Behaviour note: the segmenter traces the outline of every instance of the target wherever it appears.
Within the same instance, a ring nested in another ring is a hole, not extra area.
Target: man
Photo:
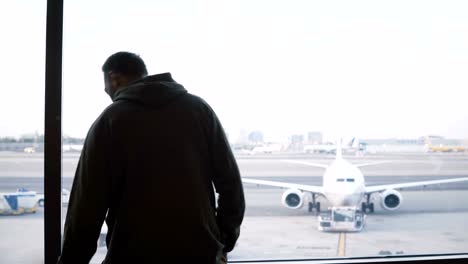
[[[221,124],[210,106],[200,98],[190,94],[167,73],[148,76],[145,64],[139,56],[126,52],[118,52],[107,59],[103,66],[105,90],[114,101],[96,120],[88,133],[74,179],[65,225],[63,251],[59,263],[88,263],[95,252],[102,224],[105,219],[109,230],[106,239],[108,250],[104,263],[178,263],[187,259],[192,263],[219,263],[234,247],[239,234],[245,208],[244,195],[239,171]],[[217,208],[213,186],[218,194]]]

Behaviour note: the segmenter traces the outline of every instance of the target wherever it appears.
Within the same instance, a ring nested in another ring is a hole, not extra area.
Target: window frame
[[[62,148],[62,70],[63,27],[63,0],[47,0],[46,36],[45,81],[45,104],[44,145],[44,197],[45,201],[44,208],[44,263],[49,264],[56,263],[61,254],[62,238],[61,224],[62,214],[61,196],[62,182]]]

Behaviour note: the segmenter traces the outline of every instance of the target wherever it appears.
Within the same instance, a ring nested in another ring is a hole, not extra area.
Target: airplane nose
[[[357,193],[351,192],[348,192],[344,193],[340,193],[339,195],[335,195],[333,201],[334,205],[339,206],[353,206],[357,205],[358,201],[358,195],[355,194]]]
[[[341,206],[348,206],[350,205],[349,200],[348,198],[341,198],[343,199],[338,199],[337,202],[338,205]]]

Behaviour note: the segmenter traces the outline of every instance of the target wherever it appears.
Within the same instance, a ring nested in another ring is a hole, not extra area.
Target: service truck
[[[37,196],[36,192],[32,191],[23,188],[19,188],[16,192],[6,192],[0,193],[0,215],[18,215],[26,213],[35,213],[37,209]]]
[[[354,232],[361,231],[365,224],[365,219],[366,215],[356,207],[348,206],[341,206],[339,207],[330,207],[329,210],[321,212],[318,218],[318,229],[322,231],[339,231]]]

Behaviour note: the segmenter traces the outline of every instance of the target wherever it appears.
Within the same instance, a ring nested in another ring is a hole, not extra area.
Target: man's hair
[[[117,52],[109,57],[105,62],[102,67],[102,71],[106,74],[110,73],[110,72],[127,76],[147,76],[147,71],[146,66],[143,60],[137,55],[133,53],[127,52]]]

